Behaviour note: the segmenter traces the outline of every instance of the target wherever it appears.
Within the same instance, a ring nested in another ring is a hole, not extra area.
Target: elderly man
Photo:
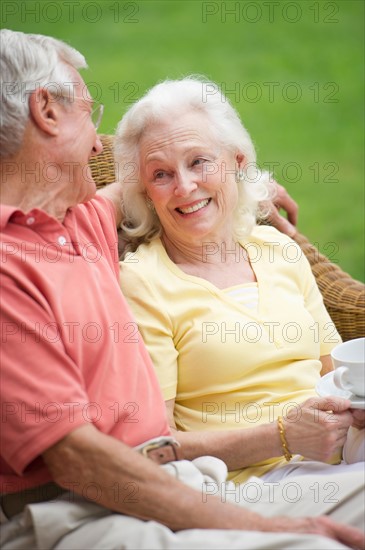
[[[260,499],[246,499],[224,484],[224,463],[206,456],[192,463],[180,459],[179,450],[169,431],[164,405],[150,360],[119,288],[116,227],[119,222],[120,189],[114,184],[105,192],[108,196],[96,196],[87,161],[102,150],[95,128],[100,120],[101,108],[95,105],[77,69],[87,67],[82,55],[62,42],[51,38],[2,30],[1,35],[2,120],[1,135],[1,223],[2,239],[1,288],[2,367],[1,376],[2,425],[1,434],[1,542],[3,548],[240,548],[248,549],[361,547],[365,543],[360,530],[317,514],[326,514],[359,525],[361,514],[360,480],[350,474],[332,499],[301,497],[294,508],[282,490],[274,498],[269,488],[257,480],[254,485],[262,491]],[[227,503],[229,494],[243,506]]]

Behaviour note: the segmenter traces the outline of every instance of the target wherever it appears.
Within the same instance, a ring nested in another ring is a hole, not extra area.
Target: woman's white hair
[[[127,250],[133,250],[143,242],[148,242],[161,234],[161,224],[154,210],[148,206],[146,194],[140,178],[139,155],[139,143],[144,132],[153,124],[171,120],[181,113],[195,112],[204,114],[208,121],[206,132],[212,138],[225,150],[243,154],[244,158],[243,176],[238,182],[239,200],[234,214],[234,225],[236,239],[250,234],[260,213],[258,207],[260,202],[269,199],[271,192],[269,173],[261,173],[256,164],[256,155],[253,143],[247,131],[242,124],[238,114],[216,84],[197,77],[188,77],[180,80],[167,80],[153,87],[127,111],[117,127],[115,141],[115,158],[117,165],[117,177],[123,186],[123,201],[124,221],[123,225],[128,241]]]
[[[77,69],[86,68],[87,64],[83,55],[73,48],[61,41],[51,37],[35,34],[27,34],[6,29],[1,29],[0,34],[0,58],[1,98],[0,113],[1,119],[0,142],[0,157],[5,158],[14,154],[20,149],[25,129],[29,116],[29,96],[35,89],[46,86],[59,94],[66,92],[70,95],[73,91],[72,78],[68,65]]]

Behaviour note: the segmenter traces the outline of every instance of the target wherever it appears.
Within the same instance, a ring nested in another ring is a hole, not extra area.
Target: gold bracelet
[[[283,421],[282,415],[277,418],[277,423],[281,441],[282,446],[283,450],[283,454],[287,462],[290,462],[292,455],[289,450],[288,448]]]

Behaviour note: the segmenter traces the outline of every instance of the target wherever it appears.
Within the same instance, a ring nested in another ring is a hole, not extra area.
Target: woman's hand
[[[353,424],[353,415],[349,409],[351,404],[348,400],[331,396],[323,398],[311,398],[305,401],[302,405],[291,409],[284,419],[285,434],[289,450],[293,454],[300,454],[307,458],[324,462],[328,460],[344,445],[349,427]]]
[[[361,409],[351,409],[351,413],[353,418],[353,422],[352,426],[358,429],[364,429],[365,427],[365,410]]]

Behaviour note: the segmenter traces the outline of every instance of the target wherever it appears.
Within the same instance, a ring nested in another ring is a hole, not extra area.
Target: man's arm
[[[265,518],[246,509],[222,501],[217,497],[211,496],[203,501],[202,493],[186,486],[168,474],[156,464],[114,438],[102,433],[92,425],[85,425],[76,429],[44,453],[43,457],[55,481],[61,486],[81,494],[84,487],[91,483],[97,484],[98,490],[94,502],[117,512],[147,520],[154,520],[165,525],[175,531],[196,528],[253,530],[271,532],[291,532],[320,534],[340,541],[354,548],[362,548],[365,542],[363,534],[355,528],[338,524],[326,517],[308,518],[289,518],[283,517]]]
[[[298,205],[290,196],[284,187],[276,183],[276,195],[273,201],[267,204],[269,210],[268,221],[280,231],[291,237],[297,232],[295,225],[296,225],[298,216]],[[113,202],[116,212],[117,226],[119,226],[122,220],[121,206],[122,200],[122,187],[120,183],[116,182],[105,186],[97,191],[100,194],[108,198]],[[286,218],[280,214],[279,209],[283,209],[287,214],[287,218]]]
[[[276,190],[276,194],[273,201],[267,203],[269,213],[267,217],[268,221],[277,229],[292,238],[297,232],[296,226],[298,217],[298,205],[291,197],[283,186],[275,182]],[[287,214],[287,218],[280,214],[280,209],[283,209]]]
[[[121,208],[122,198],[122,187],[120,183],[117,182],[104,186],[102,189],[98,189],[97,193],[111,200],[114,206],[116,215],[116,224],[118,228],[122,221],[122,212]]]
[[[263,518],[256,514],[229,504],[223,506],[218,498],[209,498],[207,502],[203,502],[202,493],[187,486],[174,478],[153,462],[116,439],[102,433],[89,423],[76,429],[43,454],[44,460],[57,484],[67,489],[72,489],[77,493],[82,494],[83,488],[92,483],[97,485],[98,489],[95,501],[99,504],[114,511],[139,518],[153,520],[163,524],[176,531],[188,528],[210,528],[264,530]]]

